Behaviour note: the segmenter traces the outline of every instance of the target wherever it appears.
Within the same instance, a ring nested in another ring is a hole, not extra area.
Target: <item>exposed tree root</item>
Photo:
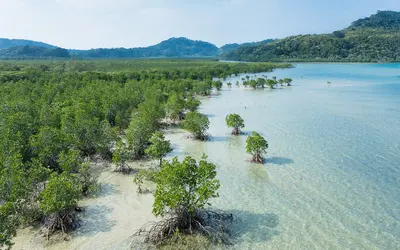
[[[166,243],[179,233],[190,235],[201,234],[216,242],[226,244],[230,244],[230,234],[228,225],[233,223],[238,218],[231,214],[220,211],[201,210],[191,213],[182,210],[172,213],[170,217],[158,222],[151,222],[146,224],[134,234],[138,236],[144,235],[144,242],[156,245],[164,244]]]
[[[115,172],[119,172],[125,174],[130,174],[132,172],[132,168],[127,164],[126,163],[122,164],[119,164],[115,170]]]
[[[193,139],[202,141],[206,141],[212,136],[208,134],[204,134],[202,135],[189,135],[184,137],[184,139]]]
[[[244,133],[238,128],[234,128],[231,133],[233,135],[243,135]]]
[[[46,218],[45,219],[44,224],[41,229],[46,231],[47,240],[53,234],[57,231],[62,231],[62,233],[64,233],[77,228],[80,226],[79,221],[77,215],[77,211],[79,211],[83,211],[80,209],[76,209],[78,210],[76,211],[72,211],[61,213],[56,213],[51,215]]]
[[[260,164],[264,163],[264,159],[260,154],[256,154],[254,155],[253,156],[251,162],[256,163],[262,163]]]

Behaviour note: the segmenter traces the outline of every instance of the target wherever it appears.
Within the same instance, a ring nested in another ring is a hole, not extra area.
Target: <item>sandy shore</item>
[[[151,214],[153,199],[153,194],[137,194],[137,187],[133,182],[133,175],[124,175],[116,173],[111,170],[104,170],[99,177],[99,182],[101,185],[100,194],[94,198],[81,201],[79,205],[85,208],[85,212],[81,214],[81,227],[69,235],[68,234],[55,236],[49,243],[43,236],[39,236],[38,229],[31,229],[27,228],[19,231],[17,236],[14,240],[15,244],[12,249],[24,250],[45,249],[55,249],[53,250],[72,249],[126,249],[139,248],[137,237],[133,237],[134,231],[150,221],[154,221],[155,217]],[[134,167],[140,167],[137,162]]]

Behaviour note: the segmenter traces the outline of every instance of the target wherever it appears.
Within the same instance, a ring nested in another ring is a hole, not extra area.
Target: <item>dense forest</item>
[[[388,11],[378,11],[378,13],[367,18],[360,19],[352,23],[352,25],[344,30],[336,31],[331,34],[311,35],[301,35],[285,38],[271,43],[252,46],[242,47],[230,52],[224,54],[222,58],[226,60],[245,61],[333,61],[356,62],[377,62],[400,61],[400,12]]]
[[[17,228],[29,225],[39,224],[49,238],[56,231],[67,231],[76,227],[76,214],[79,210],[78,202],[82,197],[94,194],[97,188],[94,166],[90,164],[91,158],[95,157],[115,163],[121,171],[125,171],[123,162],[127,155],[133,159],[142,159],[147,154],[160,158],[171,149],[163,140],[163,135],[158,132],[162,127],[165,119],[182,120],[185,127],[194,133],[207,127],[208,119],[196,111],[200,103],[196,96],[201,95],[209,95],[214,84],[213,78],[217,77],[224,78],[233,74],[263,72],[291,66],[287,64],[257,63],[222,63],[211,60],[176,60],[90,61],[16,61],[0,62],[0,173],[0,246],[11,246]],[[166,163],[165,169],[159,175],[169,175],[175,168],[188,167],[193,171],[204,169],[210,173],[209,179],[204,179],[204,188],[211,187],[209,183],[215,183],[215,189],[206,197],[212,197],[218,186],[214,179],[216,166],[203,160],[199,162],[199,168],[193,168],[197,163],[189,158],[181,163],[176,160],[170,164]],[[161,215],[166,212],[161,204],[156,211]],[[165,194],[160,194],[160,199],[165,198]],[[175,183],[174,188],[178,187],[180,183]]]

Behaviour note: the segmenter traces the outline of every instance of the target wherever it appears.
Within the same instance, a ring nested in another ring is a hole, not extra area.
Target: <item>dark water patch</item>
[[[287,165],[292,164],[295,162],[292,159],[283,157],[269,157],[271,158],[266,158],[264,162],[266,164],[271,163],[269,164],[280,165]]]
[[[232,225],[232,237],[235,242],[240,242],[245,236],[246,241],[259,242],[265,242],[271,240],[275,236],[279,235],[280,233],[276,228],[279,224],[279,218],[277,214],[271,213],[255,213],[247,211],[232,210],[226,212],[231,213],[238,217],[239,222]]]
[[[209,141],[212,142],[226,142],[232,139],[231,136],[211,136],[210,138],[209,136]]]
[[[114,184],[104,183],[106,184],[101,184],[100,189],[99,197],[104,197],[115,194],[119,193],[120,192],[116,189]]]
[[[214,118],[217,116],[214,114],[204,114],[206,117],[210,118]]]
[[[82,217],[82,225],[74,234],[74,236],[93,236],[99,233],[104,232],[109,232],[115,224],[115,222],[108,219],[108,216],[112,213],[113,209],[104,205],[95,205],[87,208],[85,212]]]

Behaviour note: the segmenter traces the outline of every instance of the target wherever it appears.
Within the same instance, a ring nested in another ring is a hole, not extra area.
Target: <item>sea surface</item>
[[[241,82],[243,75],[225,80],[233,83],[232,88],[225,87],[210,98],[202,100],[201,112],[209,116],[211,141],[200,142],[183,139],[181,134],[171,134],[167,137],[174,142],[175,156],[191,155],[200,158],[204,152],[217,165],[218,177],[221,183],[220,197],[212,201],[214,208],[235,212],[242,221],[233,225],[234,245],[229,247],[233,249],[400,249],[400,64],[297,64],[295,68],[255,75],[262,75],[293,78],[293,86],[274,89],[253,90],[235,86],[236,81]],[[270,142],[265,165],[248,163],[251,156],[245,150],[246,134],[238,137],[230,135],[230,129],[225,126],[225,116],[230,113],[237,113],[244,119],[246,126],[243,130],[247,135],[256,130]]]

